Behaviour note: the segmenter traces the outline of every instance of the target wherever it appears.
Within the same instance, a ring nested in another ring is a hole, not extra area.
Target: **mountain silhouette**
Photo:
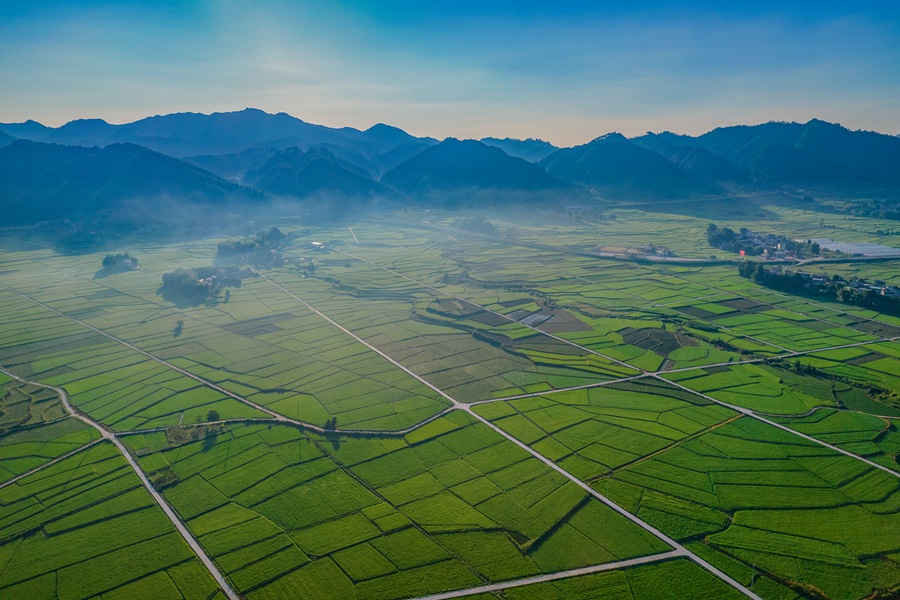
[[[806,123],[793,123],[773,122],[751,126],[738,126],[718,128],[695,138],[680,136],[682,144],[705,149],[718,156],[757,182],[772,184],[778,183],[810,185],[873,186],[900,187],[900,138],[873,132],[848,130],[840,125],[814,119]]]
[[[58,128],[46,127],[33,121],[16,124],[0,124],[0,131],[16,137],[42,142],[84,146],[104,146],[115,143],[133,143],[179,158],[199,156],[216,156],[240,153],[252,147],[278,150],[294,146],[302,148],[325,146],[340,157],[343,150],[361,155],[370,165],[369,170],[378,175],[437,141],[430,138],[416,138],[395,127],[379,124],[364,131],[349,127],[334,128],[308,123],[284,113],[270,114],[258,109],[249,108],[239,111],[207,114],[181,113],[150,117],[122,125],[114,125],[100,119],[84,119],[72,121]]]
[[[418,201],[426,201],[449,206],[474,205],[485,202],[504,204],[520,202],[552,202],[562,198],[566,193],[579,194],[575,187],[551,175],[528,161],[510,156],[501,150],[478,141],[449,138],[412,157],[384,175],[382,182]]]
[[[610,133],[595,139],[587,144],[558,150],[538,163],[553,175],[579,184],[611,198],[678,198],[709,191],[657,152],[636,145],[618,133]]]
[[[520,158],[535,163],[548,156],[559,148],[550,143],[543,140],[530,138],[523,140],[508,138],[501,139],[488,137],[480,140],[484,144],[500,148],[509,155]]]
[[[223,205],[234,202],[252,202],[261,200],[261,194],[223,180],[209,172],[179,160],[133,144],[113,144],[103,148],[90,148],[41,143],[28,140],[17,140],[0,149],[0,202],[5,208],[1,218],[4,223],[26,223],[38,220],[87,218],[100,212],[114,212],[125,205],[138,212],[173,204],[181,207],[192,204]]]
[[[304,151],[295,147],[279,151],[272,156],[261,166],[248,172],[244,180],[259,190],[273,195],[298,198],[319,197],[337,197],[363,199],[385,194],[386,190],[382,185],[372,180],[367,172],[341,160],[328,150],[320,148]]]

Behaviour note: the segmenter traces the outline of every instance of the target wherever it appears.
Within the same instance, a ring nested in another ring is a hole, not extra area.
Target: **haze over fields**
[[[900,6],[895,2],[725,3],[652,0],[623,3],[510,1],[493,2],[170,0],[0,3],[0,598],[14,600],[523,600],[541,598],[608,600],[886,600],[900,597],[900,133]]]

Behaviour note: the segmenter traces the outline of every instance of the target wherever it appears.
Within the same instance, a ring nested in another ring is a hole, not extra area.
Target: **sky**
[[[419,136],[473,138],[489,137],[542,138],[562,146],[580,144],[612,130],[632,137],[651,130],[698,134],[719,126],[819,118],[853,128],[900,134],[900,2],[799,2],[580,1],[482,0],[369,0],[291,1],[211,0],[191,2],[0,0],[0,123],[33,119],[54,127],[76,118],[102,118],[114,124],[172,112],[222,112],[251,107],[288,113],[307,122],[364,129],[382,121]]]

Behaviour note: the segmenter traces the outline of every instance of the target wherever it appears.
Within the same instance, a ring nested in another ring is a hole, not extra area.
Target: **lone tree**
[[[217,421],[221,418],[219,413],[215,410],[210,410],[207,414],[207,421],[210,422]]]

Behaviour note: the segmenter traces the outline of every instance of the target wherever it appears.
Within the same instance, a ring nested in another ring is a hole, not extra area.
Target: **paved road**
[[[121,441],[117,439],[116,435],[100,424],[94,421],[70,405],[66,391],[60,388],[25,380],[0,367],[1,372],[17,380],[48,389],[52,390],[58,394],[67,412],[74,417],[84,422],[98,431],[102,437],[100,441],[106,440],[112,443],[120,452],[140,480],[142,484],[205,566],[210,573],[230,600],[240,600],[239,596],[231,587],[197,540],[180,519],[165,499],[152,485],[134,458]],[[87,446],[78,450],[84,450]]]
[[[669,552],[615,562],[524,578],[431,595],[417,598],[416,600],[445,600],[478,594],[489,593],[511,588],[575,577],[606,571],[626,568],[685,556],[681,551],[674,550]]]

